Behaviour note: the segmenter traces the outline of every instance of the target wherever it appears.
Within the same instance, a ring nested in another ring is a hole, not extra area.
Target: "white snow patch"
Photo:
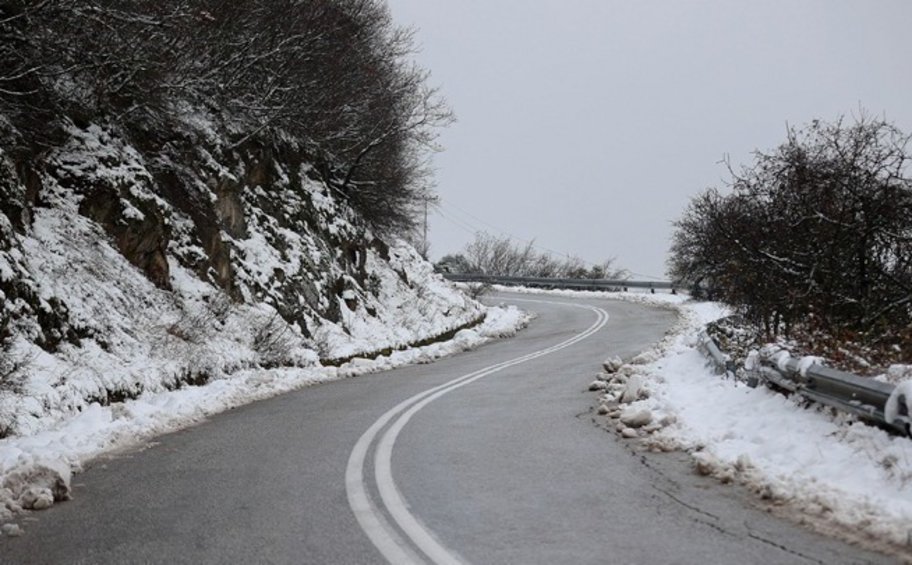
[[[898,384],[890,396],[885,406],[884,413],[885,419],[888,423],[892,423],[898,419],[901,404],[905,406],[907,421],[905,422],[909,423],[909,416],[912,416],[912,381],[905,381]]]
[[[821,357],[813,356],[804,356],[799,360],[798,364],[798,368],[799,374],[803,377],[807,377],[807,371],[813,366],[822,364],[823,360]]]
[[[912,441],[857,422],[847,416],[832,416],[826,411],[804,408],[791,399],[762,387],[753,389],[736,380],[719,378],[707,365],[707,360],[696,348],[697,336],[705,323],[726,313],[723,307],[706,303],[679,303],[682,319],[675,334],[665,340],[654,353],[655,360],[636,367],[651,392],[649,399],[636,401],[629,410],[644,409],[652,411],[654,420],[668,424],[651,437],[657,443],[670,444],[693,453],[700,468],[726,482],[737,478],[765,496],[783,500],[806,512],[897,544],[906,544],[912,531]],[[805,358],[801,362],[805,369],[818,360]],[[905,392],[912,392],[912,385],[902,385]]]

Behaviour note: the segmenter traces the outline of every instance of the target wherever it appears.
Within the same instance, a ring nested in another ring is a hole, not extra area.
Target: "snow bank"
[[[306,152],[287,139],[268,149],[223,144],[210,137],[205,115],[197,116],[186,139],[209,139],[209,143],[187,142],[162,161],[139,150],[114,129],[96,125],[68,127],[60,144],[41,155],[30,178],[39,206],[25,198],[26,187],[11,159],[0,149],[0,188],[18,196],[28,212],[14,230],[6,211],[0,212],[0,484],[0,509],[41,508],[66,497],[46,479],[54,468],[62,486],[69,480],[61,469],[77,468],[88,458],[194,422],[226,408],[318,382],[425,361],[513,332],[525,322],[517,310],[487,308],[451,286],[405,241],[383,241],[306,161]]]
[[[912,538],[912,439],[895,436],[826,409],[802,407],[798,402],[765,388],[751,388],[742,382],[717,376],[697,348],[698,336],[706,324],[730,314],[721,304],[689,301],[687,297],[666,294],[608,293],[561,290],[547,291],[501,287],[504,291],[636,301],[675,308],[680,314],[677,324],[661,343],[622,365],[609,358],[598,376],[600,400],[598,412],[617,422],[617,431],[624,438],[639,438],[645,447],[656,450],[683,449],[692,455],[696,471],[726,482],[737,481],[748,486],[764,499],[799,510],[823,523],[835,524],[896,546],[908,547]],[[899,382],[890,410],[895,411],[901,395],[907,403],[912,396],[912,381]],[[904,368],[896,367],[883,379],[896,382],[896,375]],[[806,358],[802,368],[818,360]]]
[[[682,449],[692,453],[697,470],[726,482],[738,480],[769,500],[796,508],[825,522],[835,523],[894,544],[907,545],[912,532],[912,442],[820,408],[806,408],[789,398],[765,388],[751,388],[741,382],[716,376],[697,347],[697,335],[706,323],[728,314],[721,306],[709,303],[678,303],[682,317],[675,333],[641,358],[646,364],[623,366],[620,371],[643,377],[647,392],[625,407],[623,414],[648,411],[659,424],[627,436],[645,438],[645,445],[655,449]],[[620,400],[608,393],[602,397],[605,413],[611,413],[611,403]]]

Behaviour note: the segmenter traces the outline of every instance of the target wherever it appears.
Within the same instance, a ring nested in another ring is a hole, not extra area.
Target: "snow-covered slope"
[[[37,450],[25,448],[31,437],[65,446],[71,436],[69,464],[124,438],[110,429],[90,441],[73,430],[97,428],[86,421],[121,421],[114,429],[160,431],[214,410],[311,382],[440,354],[477,342],[481,334],[457,333],[482,322],[489,310],[446,283],[405,241],[383,242],[345,204],[344,197],[307,163],[305,153],[289,140],[272,146],[229,146],[199,119],[170,144],[149,152],[98,125],[70,126],[65,139],[52,148],[24,160],[18,152],[0,147],[0,296],[0,439],[0,487],[15,469],[34,464]],[[519,315],[500,312],[484,331],[495,335],[521,323]],[[394,352],[457,335],[449,349],[426,349],[422,354]],[[352,358],[387,355],[378,361],[335,369]]]

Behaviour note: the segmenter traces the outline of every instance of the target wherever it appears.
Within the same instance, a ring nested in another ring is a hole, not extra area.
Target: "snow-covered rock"
[[[642,376],[638,375],[633,375],[627,380],[624,391],[621,398],[621,403],[629,403],[634,402],[642,396],[644,392],[644,380]]]
[[[614,357],[607,359],[603,362],[603,368],[606,373],[615,373],[622,367],[624,363],[619,356],[614,356]]]
[[[912,380],[898,383],[885,404],[884,413],[884,418],[888,423],[892,423],[898,419],[900,412],[900,406],[904,405],[907,416],[912,417]]]
[[[620,414],[620,422],[631,428],[639,428],[647,425],[651,423],[653,418],[651,411],[643,408],[629,407]]]
[[[2,479],[2,490],[0,490],[0,500],[7,508],[12,510],[25,509],[41,510],[49,507],[56,501],[68,500],[71,496],[71,469],[63,460],[46,458],[37,462],[21,465],[5,472]]]

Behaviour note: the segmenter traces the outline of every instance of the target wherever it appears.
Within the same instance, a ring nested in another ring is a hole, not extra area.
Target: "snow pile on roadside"
[[[682,318],[675,332],[655,348],[624,364],[608,363],[592,389],[604,391],[599,411],[618,420],[618,431],[626,438],[644,438],[644,445],[656,450],[684,449],[693,455],[696,470],[726,482],[737,481],[750,487],[763,498],[778,504],[786,504],[824,522],[835,523],[894,544],[906,545],[912,537],[912,442],[821,409],[804,408],[791,399],[761,387],[753,389],[740,382],[717,376],[708,366],[705,358],[697,349],[697,334],[705,324],[726,314],[724,309],[712,303],[683,303],[678,306]]]
[[[473,328],[461,330],[451,340],[395,352],[372,360],[357,358],[339,367],[320,367],[241,370],[202,386],[189,386],[176,390],[141,394],[135,399],[107,406],[93,403],[73,418],[60,421],[56,426],[31,435],[0,440],[0,521],[9,519],[13,513],[25,509],[43,509],[60,500],[68,500],[70,493],[70,470],[79,470],[82,464],[102,453],[138,444],[156,435],[189,426],[211,415],[237,406],[322,382],[390,369],[413,363],[423,363],[480,345],[492,339],[513,335],[528,323],[529,315],[512,307],[489,307],[484,322]]]
[[[215,411],[312,383],[427,360],[514,330],[523,321],[519,312],[486,308],[442,279],[408,242],[379,240],[361,217],[300,157],[297,146],[261,152],[209,143],[188,148],[178,175],[156,175],[163,163],[149,160],[118,133],[97,125],[73,126],[66,131],[67,137],[34,168],[41,195],[32,200],[9,155],[0,150],[0,188],[21,196],[24,218],[15,229],[7,210],[0,211],[0,508],[41,507],[66,497],[64,490],[43,486],[31,492],[41,469],[69,468],[100,452],[191,423]],[[46,471],[65,483],[67,473]]]
[[[256,157],[247,151],[198,146],[188,158],[195,164],[178,175],[188,186],[175,187],[155,176],[155,166],[122,135],[98,125],[66,128],[66,139],[46,155],[35,182],[40,184],[40,205],[29,205],[27,222],[15,230],[4,209],[0,218],[0,437],[32,435],[77,415],[94,403],[113,404],[146,393],[156,393],[224,378],[240,371],[265,367],[309,367],[321,359],[337,361],[436,340],[482,319],[485,308],[444,281],[408,242],[379,240],[343,199],[307,165],[278,152]],[[0,148],[0,177],[17,194],[27,193],[11,157]],[[252,177],[251,166],[270,173]]]
[[[660,343],[625,363],[618,358],[609,358],[589,389],[600,392],[599,414],[612,418],[621,437],[641,439],[644,446],[655,451],[684,450],[692,455],[696,471],[724,482],[738,482],[752,488],[763,500],[797,510],[821,524],[835,524],[875,540],[909,548],[912,530],[912,439],[893,436],[846,416],[815,407],[804,408],[796,401],[762,387],[750,388],[745,383],[717,376],[697,347],[697,336],[706,325],[731,313],[718,303],[694,302],[682,295],[501,288],[497,290],[575,297],[601,298],[639,302],[674,308],[680,315],[677,323]],[[908,388],[897,376],[909,377],[905,367],[896,366],[880,378]]]

